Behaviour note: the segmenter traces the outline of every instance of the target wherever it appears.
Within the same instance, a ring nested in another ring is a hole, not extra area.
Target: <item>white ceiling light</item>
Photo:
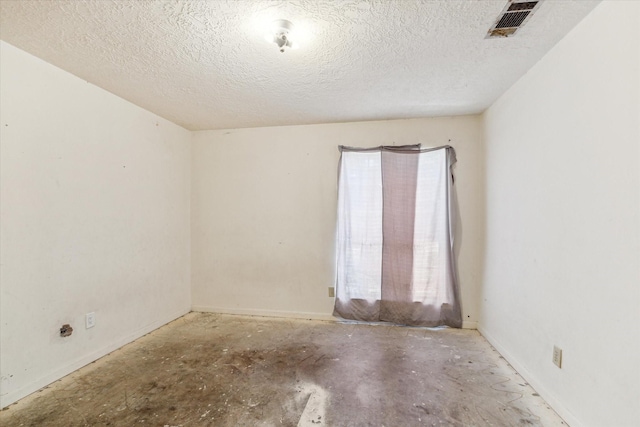
[[[271,33],[266,36],[267,41],[275,43],[279,49],[283,54],[286,48],[296,49],[297,47],[291,37],[292,32],[294,27],[292,23],[287,20],[281,19],[273,22],[271,28]]]

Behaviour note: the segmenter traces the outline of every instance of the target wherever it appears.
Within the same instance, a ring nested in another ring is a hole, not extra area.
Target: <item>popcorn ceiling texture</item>
[[[599,2],[574,0],[559,1],[545,0],[531,20],[514,38],[485,40],[486,33],[507,1],[366,1],[344,0],[244,1],[226,0],[204,1],[103,1],[4,1],[0,2],[0,38],[115,94],[191,130],[214,129],[472,114],[481,112],[518,79]],[[300,49],[282,53],[264,40],[265,26],[277,18],[290,19],[304,34]]]

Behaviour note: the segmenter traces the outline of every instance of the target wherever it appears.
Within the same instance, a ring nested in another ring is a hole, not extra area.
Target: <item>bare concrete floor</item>
[[[191,313],[120,349],[0,412],[0,425],[5,426],[314,426],[416,426],[420,425],[475,426],[557,426],[565,424],[533,390],[476,331],[464,330],[414,328],[195,313]]]

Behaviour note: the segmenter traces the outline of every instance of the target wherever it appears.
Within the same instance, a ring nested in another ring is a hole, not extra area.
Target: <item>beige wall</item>
[[[640,419],[640,135],[640,66],[640,2],[604,1],[485,113],[487,237],[481,307],[480,330],[552,406],[573,426],[637,426]],[[563,348],[562,370],[551,363],[553,345]]]
[[[482,172],[481,124],[479,115],[450,118],[440,118],[195,132],[192,148],[192,298],[194,309],[259,314],[298,315],[321,318],[330,316],[333,306],[327,288],[334,283],[334,233],[335,229],[338,145],[368,146],[421,143],[425,146],[453,145],[457,151],[456,181],[462,220],[461,226],[459,266],[464,316],[467,326],[474,326],[477,319],[477,297],[481,258],[481,234]]]
[[[190,307],[189,266],[190,133],[183,129],[5,43],[0,41],[0,148],[1,152],[0,313],[1,339],[0,370],[0,407],[4,406],[188,311]],[[85,330],[84,315],[88,312],[96,312],[96,327]],[[68,322],[75,330],[70,337],[60,338],[59,327]]]

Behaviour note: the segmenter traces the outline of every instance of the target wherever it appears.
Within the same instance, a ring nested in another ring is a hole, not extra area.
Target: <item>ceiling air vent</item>
[[[542,0],[536,1],[527,1],[509,0],[505,7],[498,17],[485,38],[500,38],[509,37],[515,34],[517,30],[523,26],[530,18]]]

